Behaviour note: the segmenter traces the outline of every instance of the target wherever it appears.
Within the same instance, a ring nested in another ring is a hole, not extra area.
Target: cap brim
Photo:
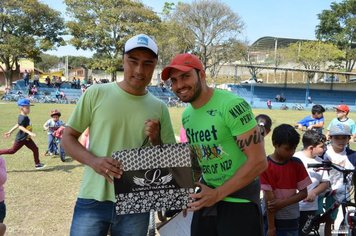
[[[128,54],[133,51],[136,50],[145,50],[150,51],[155,57],[159,57],[157,56],[159,55],[150,48],[145,46],[139,46],[141,47],[136,47],[129,49],[128,50],[124,52],[124,54]]]
[[[171,69],[176,69],[180,71],[187,72],[193,70],[194,68],[192,67],[180,65],[173,65],[171,66],[167,66],[167,67],[163,69],[161,76],[162,80],[164,80],[164,81],[169,79],[170,77],[170,73]]]
[[[349,112],[349,111],[341,109],[337,107],[334,107],[334,109],[344,112]]]
[[[353,134],[349,133],[344,133],[338,132],[340,133],[330,133],[329,136],[350,136]]]

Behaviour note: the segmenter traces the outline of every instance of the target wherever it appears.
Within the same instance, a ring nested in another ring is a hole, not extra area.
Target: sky
[[[220,2],[222,2],[229,6],[238,16],[240,16],[245,25],[245,27],[239,39],[246,40],[251,44],[258,39],[265,36],[282,37],[289,38],[308,39],[312,40],[315,39],[315,29],[319,22],[317,15],[325,9],[330,9],[331,2],[341,2],[341,0],[253,0],[225,0]],[[56,50],[46,52],[49,54],[60,56],[70,55],[90,57],[94,53],[90,51],[77,50],[71,46],[60,47]],[[145,5],[150,7],[157,13],[161,12],[165,2],[171,2],[176,3],[179,1],[173,0],[141,0]],[[65,17],[65,5],[62,0],[40,0],[40,1],[61,12]],[[180,0],[189,4],[192,0]]]

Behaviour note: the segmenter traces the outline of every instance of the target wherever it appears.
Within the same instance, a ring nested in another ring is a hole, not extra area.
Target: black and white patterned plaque
[[[122,161],[124,168],[124,172],[121,178],[114,180],[116,201],[116,211],[118,215],[149,212],[151,210],[177,210],[187,208],[187,203],[193,200],[189,198],[189,194],[194,192],[194,187],[191,166],[190,149],[188,144],[179,144],[166,144],[119,151],[112,153],[113,158]]]

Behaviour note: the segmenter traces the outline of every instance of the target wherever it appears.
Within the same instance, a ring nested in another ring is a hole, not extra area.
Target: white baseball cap
[[[125,44],[124,53],[126,53],[136,48],[146,48],[150,50],[157,56],[158,54],[158,49],[157,45],[152,38],[144,34],[139,34],[129,39]]]

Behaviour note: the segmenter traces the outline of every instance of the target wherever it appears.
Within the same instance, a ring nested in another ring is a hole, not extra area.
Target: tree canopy
[[[190,4],[186,3],[180,3],[178,4],[172,19],[176,21],[179,25],[185,26],[191,33],[195,37],[186,37],[185,40],[188,41],[188,45],[194,45],[193,52],[197,54],[202,60],[205,69],[216,68],[216,63],[224,63],[228,59],[225,55],[229,55],[224,52],[229,44],[229,40],[236,39],[238,35],[242,30],[244,25],[240,17],[230,9],[230,7],[223,3],[215,0],[197,0],[199,1],[194,1]],[[216,55],[220,59],[214,58]]]
[[[157,32],[157,26],[160,22],[160,18],[149,8],[137,1],[123,0],[65,0],[67,7],[67,11],[72,18],[67,24],[70,32],[73,37],[70,42],[78,49],[89,49],[95,52],[92,67],[103,69],[112,74],[112,80],[116,79],[116,73],[122,66],[122,54],[125,41],[134,35],[140,33],[156,36]]]
[[[0,68],[5,74],[6,82],[6,86],[11,85],[13,70],[14,66],[19,73],[19,67],[18,62],[19,58],[37,58],[41,52],[51,49],[56,46],[65,44],[63,38],[61,37],[64,33],[65,28],[63,20],[60,16],[60,12],[54,10],[50,8],[45,4],[41,3],[37,0],[2,0],[0,7]]]
[[[327,62],[340,60],[344,55],[344,53],[338,49],[334,44],[318,41],[310,41],[306,42],[300,42],[294,43],[288,46],[288,49],[284,50],[285,58],[297,63],[300,63],[305,69],[314,70],[320,70],[322,66],[326,67],[325,66]],[[314,73],[308,73],[309,80],[316,74]]]
[[[346,70],[347,72],[351,72],[355,64],[356,58],[356,0],[345,0],[340,3],[333,2],[330,7],[331,9],[327,10],[323,10],[318,16],[320,22],[316,29],[316,34],[318,39],[323,40],[334,43],[336,45],[345,52]]]

